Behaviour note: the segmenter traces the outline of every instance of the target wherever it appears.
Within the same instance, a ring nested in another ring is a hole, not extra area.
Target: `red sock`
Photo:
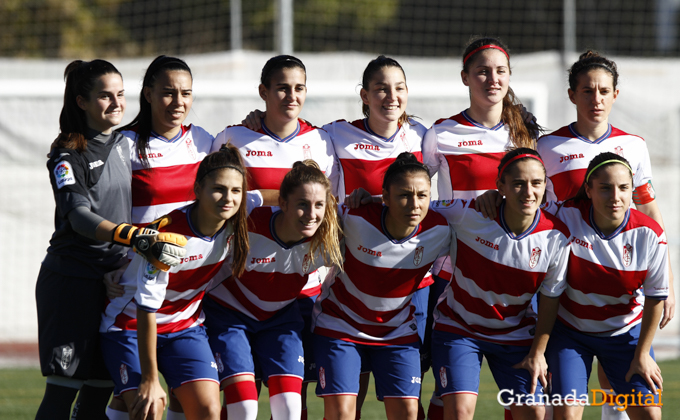
[[[301,420],[308,420],[307,409],[308,408],[303,408],[301,412]]]
[[[504,410],[504,420],[513,420],[512,413],[510,409],[506,408]]]
[[[228,417],[227,410],[226,406],[222,406],[220,417],[220,420],[228,420]]]

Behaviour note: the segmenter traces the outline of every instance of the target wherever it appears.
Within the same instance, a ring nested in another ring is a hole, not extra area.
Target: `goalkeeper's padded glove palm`
[[[157,230],[148,228],[138,228],[129,224],[123,223],[114,228],[112,242],[123,245],[132,247],[135,252],[141,255],[150,263],[160,270],[167,271],[172,267],[180,264],[182,259],[185,255],[186,251],[183,247],[187,244],[187,239],[182,235],[166,232],[158,232]],[[170,223],[169,219],[166,223],[159,223],[158,226],[164,226]]]

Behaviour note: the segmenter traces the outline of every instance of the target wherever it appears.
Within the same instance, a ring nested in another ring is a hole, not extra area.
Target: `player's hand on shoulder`
[[[348,207],[353,209],[374,202],[374,199],[368,191],[362,188],[358,188],[351,192],[345,199],[344,204]]]
[[[475,210],[479,211],[483,216],[489,219],[495,219],[497,215],[497,208],[502,202],[503,196],[496,190],[489,190],[478,196],[475,200]]]
[[[248,114],[241,123],[248,128],[254,131],[258,131],[262,128],[262,124],[261,120],[265,117],[266,113],[257,109]]]

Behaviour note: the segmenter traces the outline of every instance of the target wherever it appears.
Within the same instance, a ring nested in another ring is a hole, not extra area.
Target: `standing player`
[[[286,54],[270,58],[262,69],[259,88],[260,97],[265,101],[266,111],[262,119],[259,112],[255,113],[246,126],[240,125],[227,127],[215,139],[213,150],[228,142],[238,146],[243,156],[251,178],[250,188],[262,192],[265,203],[276,202],[280,185],[285,175],[296,161],[311,159],[317,162],[323,172],[331,181],[333,194],[337,196],[340,172],[330,138],[324,130],[315,127],[306,121],[298,118],[306,98],[306,70],[304,64],[297,58]],[[306,416],[306,383],[315,380],[314,360],[310,339],[311,313],[314,302],[320,291],[321,273],[309,276],[310,281],[302,290],[298,303],[306,323],[304,337],[306,360],[305,382],[303,396],[303,417]]]
[[[342,264],[339,242],[336,208],[330,182],[313,160],[296,162],[281,183],[279,198],[280,208],[261,207],[252,211],[249,218],[249,237],[250,249],[243,274],[233,271],[219,286],[209,292],[205,305],[210,342],[218,367],[228,418],[254,420],[257,416],[257,391],[255,381],[255,364],[260,366],[263,381],[268,385],[273,419],[299,420],[301,416],[301,391],[305,365],[301,335],[304,324],[296,299],[318,267]]]
[[[461,77],[463,84],[469,88],[470,104],[468,109],[450,118],[438,120],[428,131],[423,142],[423,161],[430,169],[430,175],[438,174],[438,196],[439,200],[462,199],[472,199],[484,191],[495,188],[498,164],[506,151],[513,148],[524,147],[533,148],[540,128],[534,123],[525,123],[518,101],[509,85],[511,72],[509,50],[501,41],[495,38],[477,38],[470,42],[464,50]],[[432,271],[436,281],[431,294],[437,297],[451,278],[452,272],[451,261],[447,258],[437,260]],[[428,412],[428,419],[441,420],[441,401],[433,397]]]
[[[552,376],[553,393],[564,398],[569,394],[585,395],[594,355],[596,356],[617,396],[615,401],[623,403],[619,397],[624,396],[628,414],[633,419],[661,419],[661,411],[657,391],[661,389],[662,380],[660,371],[653,358],[652,341],[662,313],[663,301],[668,295],[669,282],[667,242],[662,228],[654,220],[629,206],[634,193],[634,171],[626,159],[614,153],[606,152],[598,155],[589,163],[581,188],[574,198],[565,203],[556,213],[569,227],[572,234],[572,251],[567,274],[568,286],[560,301],[559,318],[548,347],[547,356]],[[583,413],[584,405],[573,404],[554,407],[556,418],[580,419]]]
[[[504,199],[498,209],[498,217],[491,221],[475,210],[473,200],[440,201],[433,208],[445,216],[457,234],[457,254],[453,276],[436,308],[433,336],[433,368],[444,407],[444,417],[448,419],[472,419],[475,411],[482,357],[486,358],[499,388],[512,390],[512,394],[503,394],[504,401],[509,404],[514,418],[543,419],[544,411],[541,405],[518,405],[516,397],[535,398],[532,394],[540,394],[540,384],[546,386],[547,366],[544,353],[555,319],[560,295],[566,287],[565,274],[569,252],[569,229],[555,217],[539,209],[545,192],[546,173],[540,157],[534,149],[520,148],[507,153],[499,164],[497,187]],[[532,298],[537,292],[541,293],[537,320],[530,306]]]
[[[322,294],[316,302],[314,315],[315,352],[318,372],[317,395],[324,397],[324,418],[331,420],[355,420],[361,365],[368,361],[376,380],[377,399],[384,401],[387,418],[416,420],[417,416],[421,377],[419,348],[420,344],[411,299],[437,256],[448,253],[451,242],[451,231],[446,222],[440,215],[428,212],[430,197],[430,180],[427,168],[412,153],[403,153],[389,167],[384,176],[382,191],[384,206],[374,203],[352,210],[344,206],[340,209],[344,235],[345,257],[343,270],[337,270],[324,282]]]
[[[651,183],[652,173],[648,150],[644,140],[637,136],[626,133],[608,124],[608,118],[619,92],[617,85],[619,76],[616,63],[592,51],[586,51],[569,70],[569,99],[576,105],[577,121],[539,139],[537,149],[543,156],[549,178],[548,191],[548,199],[562,201],[574,196],[581,185],[589,162],[598,154],[604,152],[613,152],[630,160],[634,175],[633,182],[634,191],[633,198],[637,210],[651,217],[663,228],[663,222],[660,210],[655,199],[655,193]],[[664,301],[664,314],[660,324],[661,329],[674,317],[675,303],[672,273],[670,271],[670,289],[668,299]],[[626,419],[625,413],[618,411],[611,407],[603,406],[603,411],[608,419]],[[600,368],[598,375],[603,389],[611,389]]]
[[[136,229],[129,224],[131,211],[129,150],[127,141],[111,129],[122,121],[125,101],[122,77],[114,65],[102,60],[85,61],[75,60],[68,65],[65,72],[66,86],[60,120],[60,134],[53,143],[47,164],[56,202],[55,229],[36,283],[41,369],[48,382],[36,419],[68,419],[74,397],[81,390],[72,418],[102,418],[111,392],[110,381],[102,360],[95,320],[104,306],[104,287],[102,280],[105,273],[118,268],[127,262],[125,246],[134,246],[140,253],[143,247],[158,267],[178,263],[184,251],[170,244],[151,246],[158,238],[156,231]],[[181,244],[183,238],[176,236],[172,238]]]
[[[233,147],[227,147],[207,156],[201,163],[197,171],[194,187],[196,201],[163,217],[154,223],[161,229],[170,224],[189,239],[186,248],[188,255],[180,265],[162,273],[138,257],[134,258],[122,278],[125,294],[111,301],[103,314],[100,327],[106,363],[116,385],[115,393],[124,400],[131,418],[162,418],[167,398],[158,380],[158,369],[162,372],[172,392],[180,402],[189,419],[219,419],[220,408],[217,370],[203,325],[202,299],[210,281],[217,276],[228,254],[233,254],[231,267],[234,272],[242,272],[248,251],[247,212],[243,199],[246,189],[246,175],[238,150]]]

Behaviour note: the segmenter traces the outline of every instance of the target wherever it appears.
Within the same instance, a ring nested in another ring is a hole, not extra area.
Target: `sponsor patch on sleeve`
[[[71,165],[69,162],[64,160],[58,163],[54,169],[54,174],[57,188],[60,189],[67,185],[72,185],[76,184],[75,174]]]
[[[145,271],[143,276],[144,280],[145,283],[149,285],[157,283],[156,282],[156,280],[160,270],[157,268],[152,264],[148,262],[146,264]]]

